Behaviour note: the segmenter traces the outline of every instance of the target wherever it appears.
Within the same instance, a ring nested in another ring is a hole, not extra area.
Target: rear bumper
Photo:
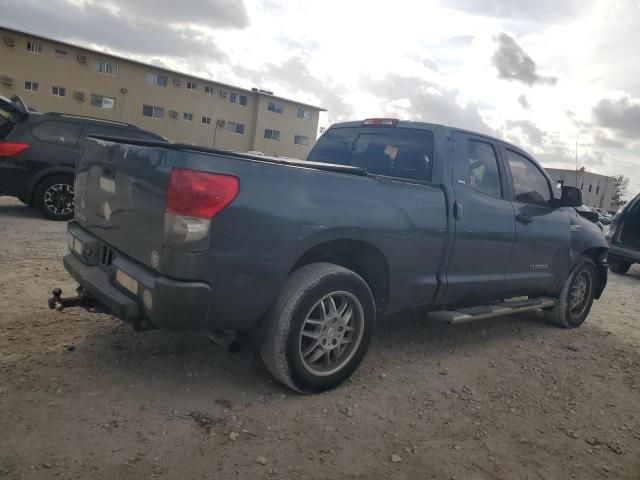
[[[133,260],[119,253],[110,265],[90,265],[73,252],[64,257],[63,262],[66,269],[85,291],[107,310],[115,316],[138,327],[145,321],[158,328],[173,330],[194,330],[206,328],[209,311],[211,292],[209,285],[199,282],[181,282],[158,275]],[[124,272],[129,279],[135,280],[134,287],[130,281],[127,289],[117,281],[117,271]],[[85,230],[83,236],[86,241],[87,235]]]

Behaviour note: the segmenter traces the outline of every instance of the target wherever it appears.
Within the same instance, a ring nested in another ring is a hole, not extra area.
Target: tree
[[[629,179],[622,174],[614,176],[614,188],[612,196],[611,206],[618,206],[622,205],[627,202],[622,198],[626,196],[629,184]]]

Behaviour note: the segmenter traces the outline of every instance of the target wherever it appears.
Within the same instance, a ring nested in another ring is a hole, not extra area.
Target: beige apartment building
[[[28,106],[43,112],[53,111],[90,116],[133,124],[166,137],[171,141],[238,151],[258,151],[271,155],[304,158],[317,137],[319,113],[325,109],[276,96],[264,90],[245,89],[174,71],[0,26],[0,95],[10,97],[17,94],[23,98]]]

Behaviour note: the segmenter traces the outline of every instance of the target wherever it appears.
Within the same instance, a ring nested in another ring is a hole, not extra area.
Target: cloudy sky
[[[520,144],[547,166],[574,168],[576,140],[578,144],[579,165],[597,173],[628,175],[631,179],[631,190],[640,191],[640,56],[636,51],[640,43],[640,2],[633,0],[401,0],[387,1],[331,0],[0,0],[0,23],[245,87],[260,86],[281,95],[324,106],[330,110],[320,121],[325,126],[338,120],[377,116],[390,116],[440,123],[491,133]]]

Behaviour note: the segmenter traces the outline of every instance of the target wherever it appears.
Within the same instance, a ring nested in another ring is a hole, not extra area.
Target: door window
[[[549,206],[551,198],[551,192],[549,184],[546,178],[537,166],[525,157],[511,150],[507,150],[508,159],[513,179],[515,192],[515,198],[517,202]]]
[[[485,142],[473,140],[468,140],[466,154],[456,159],[455,170],[455,176],[457,185],[465,186],[490,196],[498,198],[502,198],[502,191],[498,163],[494,147],[490,144]]]
[[[76,144],[83,128],[80,124],[67,122],[51,121],[44,121],[35,126],[31,132],[34,137],[42,141],[46,142],[72,146]]]

